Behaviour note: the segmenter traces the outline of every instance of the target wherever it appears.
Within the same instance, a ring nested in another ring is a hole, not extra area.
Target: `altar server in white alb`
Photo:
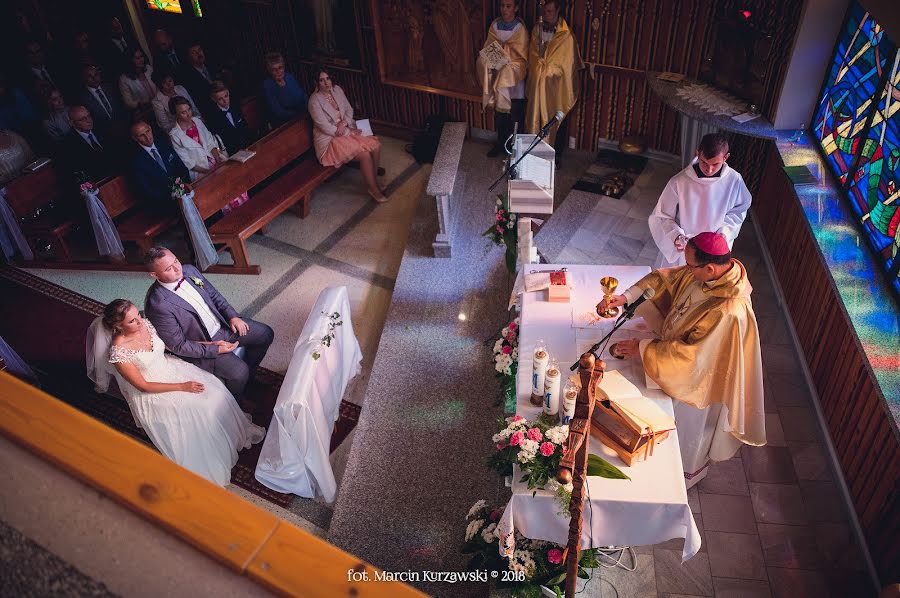
[[[688,240],[699,233],[708,231],[721,233],[726,239],[730,249],[738,235],[751,204],[751,195],[739,173],[728,166],[729,146],[727,138],[719,133],[710,133],[702,138],[695,158],[690,165],[669,180],[648,220],[650,231],[661,254],[654,265],[658,268],[685,265],[685,248]]]

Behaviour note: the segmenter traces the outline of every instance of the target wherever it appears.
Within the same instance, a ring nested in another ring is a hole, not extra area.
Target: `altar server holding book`
[[[659,337],[651,339],[619,341],[609,349],[614,356],[642,359],[644,372],[667,394],[677,401],[675,411],[687,488],[706,476],[709,462],[727,460],[744,444],[759,446],[766,444],[762,361],[757,323],[750,298],[752,290],[744,266],[731,256],[727,241],[721,233],[704,232],[689,240],[685,250],[686,266],[652,271],[622,294],[606,297],[597,305],[598,310],[634,303],[647,288],[653,288],[656,294],[637,308],[636,314],[644,318]]]
[[[713,133],[703,136],[693,163],[671,178],[662,193],[654,210],[647,221],[654,240],[660,251],[655,267],[671,267],[685,264],[685,247],[689,238],[706,231],[722,233],[730,249],[740,230],[751,204],[751,195],[740,174],[725,163],[730,156],[728,140],[723,134]]]
[[[498,138],[496,145],[487,153],[490,158],[500,154],[504,143],[512,133],[514,123],[518,123],[521,130],[524,124],[525,100],[525,82],[529,34],[523,22],[515,15],[519,4],[514,0],[500,0],[499,7],[501,16],[493,21],[489,28],[484,46],[479,55],[476,66],[476,71],[482,91],[482,103],[484,108],[494,107]]]

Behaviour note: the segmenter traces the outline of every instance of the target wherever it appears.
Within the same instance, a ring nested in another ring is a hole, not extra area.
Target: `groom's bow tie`
[[[176,285],[174,290],[177,291],[183,283],[184,283],[186,279],[183,276],[178,282]]]

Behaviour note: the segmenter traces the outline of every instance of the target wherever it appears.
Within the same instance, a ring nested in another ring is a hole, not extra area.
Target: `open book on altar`
[[[597,400],[610,400],[611,407],[634,431],[641,435],[651,433],[656,434],[675,429],[675,421],[673,417],[667,414],[651,400],[643,396],[638,388],[617,371],[607,371],[598,385]]]

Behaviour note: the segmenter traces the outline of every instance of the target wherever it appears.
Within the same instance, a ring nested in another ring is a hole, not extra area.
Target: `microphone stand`
[[[630,310],[626,307],[615,323],[611,331],[584,353],[593,355],[596,359],[600,359],[600,356],[596,354],[596,351],[622,326],[635,315],[635,309]],[[570,368],[570,371],[574,371],[578,369],[580,362],[580,360],[574,363]]]
[[[498,179],[490,186],[488,191],[492,192],[497,185],[505,178],[509,176],[523,159],[531,153],[537,146],[549,133],[550,128],[557,122],[555,118],[549,127],[544,127],[539,131],[531,145],[527,149],[514,163],[510,165]]]

